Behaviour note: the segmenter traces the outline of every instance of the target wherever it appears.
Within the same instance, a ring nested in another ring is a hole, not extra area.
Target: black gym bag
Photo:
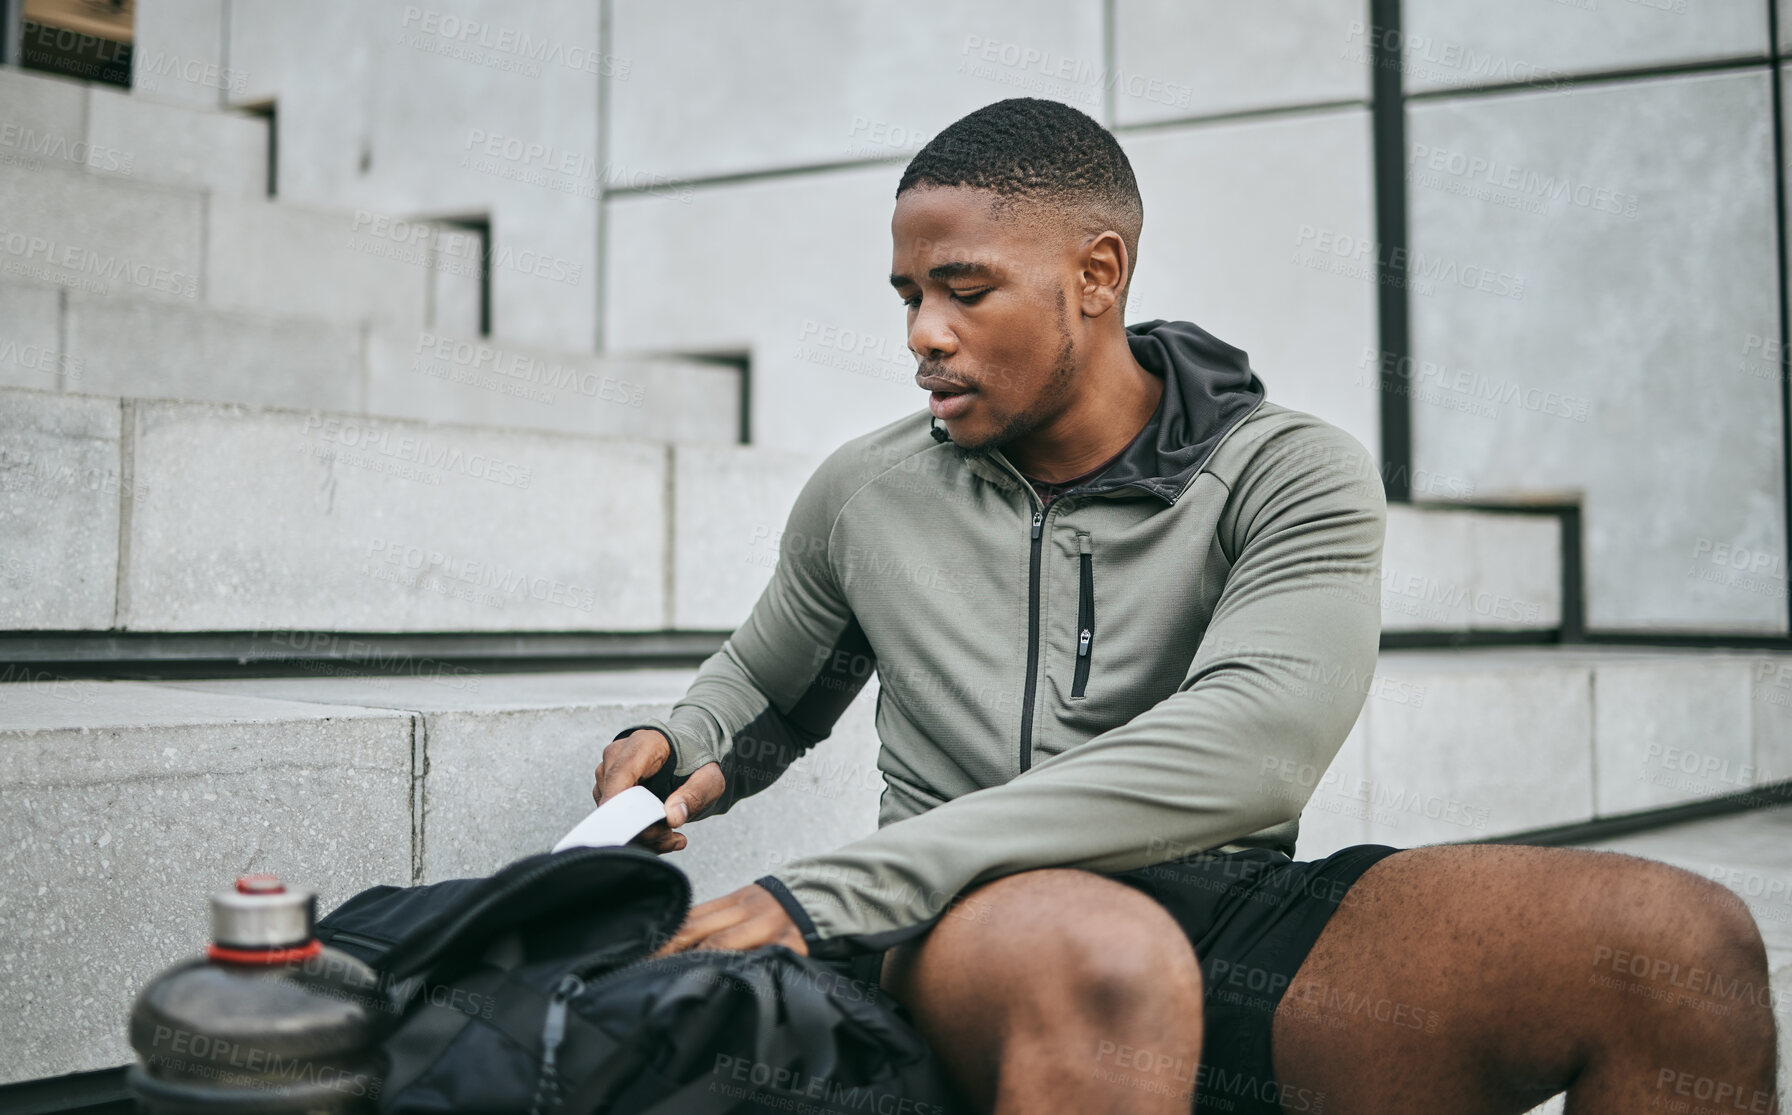
[[[780,945],[744,951],[701,949],[651,957],[681,926],[691,904],[691,885],[682,871],[644,848],[625,846],[573,849],[521,859],[492,876],[404,888],[381,886],[357,894],[317,924],[318,938],[371,964],[385,979],[393,1020],[383,1044],[388,1064],[379,1100],[382,1113],[493,1112],[634,1115],[740,1112],[873,1113],[877,1115],[945,1115],[964,1111],[940,1063],[883,992]]]

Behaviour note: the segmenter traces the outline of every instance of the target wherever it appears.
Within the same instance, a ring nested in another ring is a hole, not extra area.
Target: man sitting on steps
[[[662,853],[686,846],[680,828],[761,790],[829,731],[875,668],[883,791],[877,832],[697,906],[665,950],[786,946],[883,986],[902,1005],[976,1110],[1012,1113],[1176,1112],[1210,1112],[1521,1113],[1564,1089],[1574,1115],[1690,1110],[1687,1097],[1727,1096],[1735,1111],[1774,1110],[1775,1040],[1764,945],[1743,902],[1719,885],[1660,863],[1610,853],[1515,846],[1349,847],[1316,862],[1292,860],[1299,817],[1313,782],[1286,773],[1327,768],[1357,718],[1376,662],[1385,502],[1377,471],[1358,442],[1318,418],[1270,403],[1243,353],[1185,320],[1122,325],[1143,215],[1133,171],[1114,137],[1084,113],[1054,102],[1020,97],[978,109],[938,134],[908,165],[895,193],[892,272],[930,407],[843,444],[808,479],[789,516],[771,584],[666,718],[628,726],[603,750],[594,799],[645,783],[668,801],[668,817],[639,840]]]

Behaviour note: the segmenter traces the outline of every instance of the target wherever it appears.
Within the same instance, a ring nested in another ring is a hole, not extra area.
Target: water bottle
[[[205,954],[159,973],[138,995],[131,1014],[130,1040],[140,1059],[127,1073],[127,1085],[140,1106],[154,1115],[243,1112],[366,1113],[376,1111],[381,1083],[380,1037],[391,1016],[378,974],[358,959],[322,945],[314,935],[317,896],[311,891],[288,888],[272,875],[239,877],[234,888],[211,898],[211,942]]]

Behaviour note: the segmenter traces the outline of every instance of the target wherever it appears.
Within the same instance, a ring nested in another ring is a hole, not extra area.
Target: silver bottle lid
[[[289,889],[273,875],[250,875],[238,878],[234,889],[215,893],[211,900],[211,937],[214,944],[227,948],[248,949],[296,948],[312,939],[315,921],[316,895],[313,891]]]

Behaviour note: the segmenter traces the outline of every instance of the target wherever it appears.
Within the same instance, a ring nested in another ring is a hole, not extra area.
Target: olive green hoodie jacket
[[[812,955],[831,960],[896,944],[927,931],[970,886],[1015,872],[1058,865],[1116,874],[1211,849],[1292,848],[1311,786],[1286,771],[1327,767],[1354,723],[1370,685],[1380,636],[1380,564],[1386,509],[1380,477],[1360,443],[1318,418],[1269,403],[1244,353],[1188,322],[1151,321],[1126,328],[1133,357],[1166,382],[1155,415],[1113,465],[1046,505],[1003,454],[963,459],[922,410],[843,444],[807,480],[789,515],[773,577],[742,626],[705,663],[667,717],[628,725],[661,730],[674,755],[646,784],[663,798],[706,762],[720,762],[727,792],[693,819],[719,814],[773,782],[794,759],[823,739],[875,669],[882,791],[878,831],[829,853],[794,860],[759,880],[792,915]]]

